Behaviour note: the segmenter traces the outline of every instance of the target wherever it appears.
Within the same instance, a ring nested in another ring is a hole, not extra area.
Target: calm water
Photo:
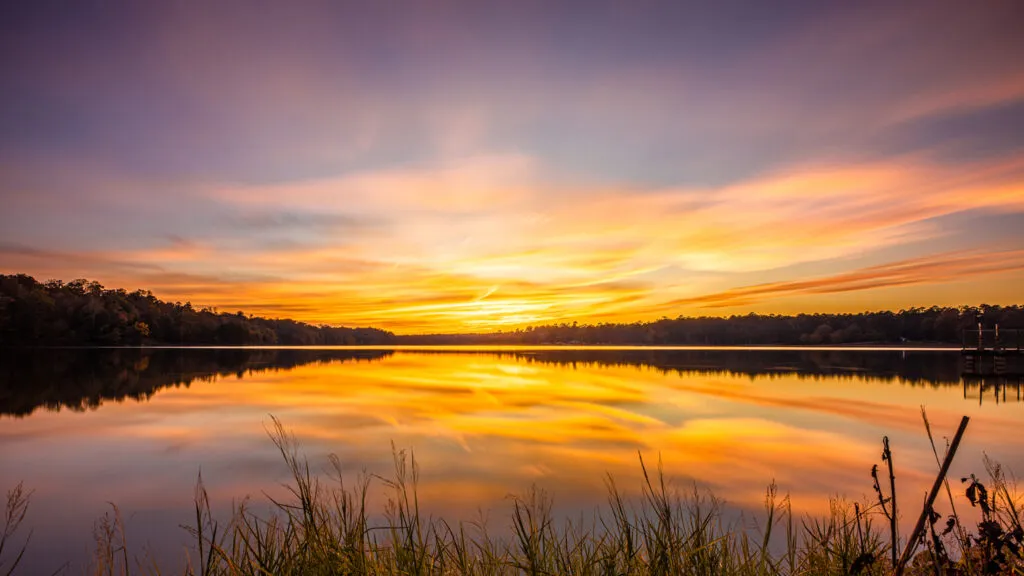
[[[507,496],[536,485],[553,494],[559,513],[578,514],[604,504],[606,472],[623,490],[638,489],[638,452],[654,462],[661,455],[666,471],[681,488],[695,482],[725,498],[737,510],[759,510],[766,485],[774,479],[800,513],[823,513],[832,494],[864,499],[871,494],[870,466],[879,462],[881,437],[891,437],[901,501],[919,503],[937,468],[921,425],[920,406],[926,406],[935,431],[950,436],[962,415],[973,417],[951,476],[983,471],[982,453],[1024,474],[1024,408],[1017,383],[1002,387],[963,385],[957,351],[602,350],[556,349],[401,350],[120,350],[56,351],[0,355],[0,489],[22,481],[34,491],[28,522],[34,533],[23,573],[51,572],[71,560],[71,573],[80,573],[92,550],[92,527],[113,501],[126,517],[132,554],[150,553],[173,566],[182,560],[194,482],[200,470],[217,510],[226,510],[235,498],[279,493],[287,473],[265,431],[273,414],[296,434],[315,469],[325,469],[329,453],[337,454],[353,478],[362,471],[386,474],[391,466],[391,445],[413,449],[421,468],[420,497],[427,511],[454,520],[487,517],[493,526],[505,526],[509,511]]]

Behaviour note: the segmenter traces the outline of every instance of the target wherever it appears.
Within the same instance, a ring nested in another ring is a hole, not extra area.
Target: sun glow
[[[0,168],[0,273],[27,273],[41,280],[91,278],[111,287],[150,289],[160,298],[315,323],[374,326],[398,332],[465,332],[555,322],[636,321],[676,315],[863,311],[917,306],[1016,303],[1024,272],[1024,161],[1018,129],[1024,83],[1011,3],[979,9],[912,4],[893,10],[886,29],[853,8],[822,7],[797,17],[779,10],[780,34],[713,33],[716,50],[691,49],[695,36],[664,25],[680,14],[637,13],[636,30],[599,13],[580,37],[547,34],[546,10],[528,10],[497,23],[443,11],[415,18],[416,26],[395,25],[386,45],[346,44],[361,36],[341,30],[379,15],[342,18],[323,5],[282,27],[293,15],[248,13],[244,19],[178,7],[139,24],[147,32],[80,45],[73,26],[40,26],[13,40],[27,64],[9,68],[12,123]],[[581,67],[575,50],[585,37],[601,46],[623,42]],[[858,71],[858,90],[841,90],[851,70]],[[39,107],[31,116],[18,112],[27,101]],[[409,17],[404,11],[385,11],[386,19]],[[186,18],[188,25],[146,26]],[[445,39],[425,49],[422,38]],[[131,49],[103,43],[117,38]],[[505,44],[514,30],[522,41]],[[831,50],[821,55],[823,33]]]
[[[618,190],[545,185],[533,162],[484,157],[450,167],[310,183],[211,190],[204,194],[250,219],[275,212],[331,215],[331,226],[288,228],[266,234],[283,234],[280,244],[254,248],[232,236],[183,241],[132,250],[61,252],[8,250],[3,264],[13,270],[36,270],[42,277],[94,276],[111,285],[145,287],[165,298],[264,315],[290,317],[316,323],[372,325],[401,332],[459,332],[566,321],[627,321],[685,314],[793,311],[797,302],[825,311],[921,305],[922,294],[942,293],[936,287],[981,276],[1023,277],[1024,258],[1005,244],[958,247],[907,257],[904,245],[944,247],[946,234],[935,221],[965,211],[1024,210],[1024,162],[983,163],[974,167],[974,178],[963,178],[944,167],[922,161],[855,166],[808,167],[716,189]],[[971,292],[985,287],[990,302],[1013,299],[992,286],[966,283],[938,304],[958,305],[983,296]],[[896,190],[925,190],[928,194],[894,196]],[[363,189],[377,193],[351,201]],[[480,190],[479,199],[458,190]]]

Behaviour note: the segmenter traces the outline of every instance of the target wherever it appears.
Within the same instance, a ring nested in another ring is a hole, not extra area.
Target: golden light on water
[[[625,490],[638,488],[639,454],[652,464],[660,459],[679,487],[696,481],[741,507],[757,508],[767,484],[774,481],[792,497],[797,512],[822,512],[830,497],[840,493],[856,499],[870,493],[869,467],[877,461],[879,437],[888,434],[899,451],[901,485],[909,493],[927,484],[934,464],[921,429],[919,405],[926,398],[930,419],[938,431],[953,426],[962,413],[980,414],[956,473],[977,469],[982,446],[1011,466],[1022,452],[1015,405],[981,407],[962,398],[958,387],[927,391],[909,384],[872,378],[801,377],[795,374],[754,377],[723,372],[668,372],[650,367],[579,362],[558,364],[531,360],[530,348],[476,353],[401,351],[372,362],[337,362],[193,382],[190,387],[161,389],[148,403],[105,404],[99,411],[80,414],[38,413],[25,420],[5,421],[6,456],[16,462],[32,453],[58,453],[61,457],[54,466],[81,467],[81,475],[103,465],[86,446],[108,446],[119,454],[137,454],[157,470],[185,466],[172,476],[191,476],[199,465],[217,494],[229,498],[266,489],[263,485],[283,472],[265,432],[271,413],[292,430],[315,463],[334,451],[344,461],[377,473],[387,473],[391,443],[414,451],[421,466],[424,493],[440,498],[434,505],[468,513],[478,504],[499,507],[503,497],[536,484],[573,503],[602,501],[605,474],[611,474]],[[466,510],[444,496],[452,481],[484,499]],[[221,464],[237,459],[263,463],[255,476]],[[115,486],[95,485],[88,497],[100,502],[116,496]]]
[[[864,324],[824,323],[750,341],[900,341],[952,335],[981,305],[1019,305],[1024,278],[1024,46],[1020,1],[911,0],[867,6],[849,2],[749,3],[741,18],[714,2],[623,3],[503,2],[305,3],[140,2],[125,11],[101,2],[58,11],[36,2],[4,3],[0,83],[0,274],[29,274],[39,281],[83,279],[219,312],[412,334],[476,334],[548,325],[650,322],[682,316],[839,313],[964,306],[956,317]],[[273,415],[297,435],[315,468],[336,452],[349,475],[389,473],[392,445],[416,451],[424,505],[460,520],[507,504],[507,497],[540,485],[573,515],[603,502],[608,474],[633,496],[639,491],[639,460],[662,462],[675,487],[710,488],[744,513],[761,507],[765,486],[776,481],[798,514],[822,512],[836,493],[858,499],[872,489],[868,474],[886,434],[897,449],[902,502],[915,501],[934,473],[934,457],[921,432],[919,407],[926,403],[935,430],[950,430],[965,412],[975,418],[951,477],[978,471],[982,449],[1020,472],[1024,467],[1019,405],[978,405],[946,380],[890,378],[864,359],[819,370],[820,346],[809,362],[755,369],[607,360],[622,349],[483,347],[469,349],[315,350],[114,350],[111,356],[143,357],[135,367],[84,353],[66,364],[50,349],[0,375],[29,385],[0,388],[0,488],[24,480],[46,525],[42,563],[89,534],[104,502],[117,502],[150,540],[180,551],[169,534],[146,527],[184,524],[198,471],[217,502],[278,489],[288,475],[265,431]],[[81,301],[8,277],[0,313],[18,343],[369,341],[342,331],[321,331],[316,340],[292,337],[290,326],[200,314],[190,326],[175,306],[151,315],[141,297],[121,306],[90,291]],[[684,341],[666,332],[639,328],[607,341]],[[890,358],[898,374],[910,373],[906,357]]]

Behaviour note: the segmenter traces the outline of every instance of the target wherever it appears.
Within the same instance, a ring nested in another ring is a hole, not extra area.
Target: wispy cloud
[[[943,226],[953,214],[1024,214],[1024,157],[1014,136],[1024,96],[1018,2],[995,0],[981,9],[952,0],[912,1],[893,6],[779,7],[738,27],[713,8],[665,2],[622,18],[596,10],[592,22],[570,34],[551,34],[551,22],[581,23],[559,6],[510,5],[498,15],[449,7],[395,11],[342,5],[236,13],[231,7],[152,6],[97,21],[92,41],[83,42],[78,18],[26,11],[10,15],[23,34],[9,38],[0,111],[0,216],[1,270],[50,277],[90,276],[112,285],[148,287],[170,298],[325,322],[375,324],[399,330],[468,330],[570,319],[623,320],[713,308],[771,311],[791,295],[829,295],[832,310],[861,306],[857,296],[901,286],[925,299],[938,284],[995,273],[1020,274],[1007,255],[1024,248],[1024,234],[1010,233],[995,247]],[[959,299],[974,302],[1004,293],[967,285]],[[386,44],[362,34],[372,27],[390,31]]]
[[[89,275],[110,283],[151,288],[159,294],[202,304],[332,323],[371,324],[402,331],[476,330],[572,319],[638,319],[645,315],[743,307],[772,311],[775,300],[801,294],[844,294],[897,286],[927,286],[1003,272],[1021,272],[1023,237],[1014,245],[935,254],[921,241],[940,239],[949,232],[935,224],[940,217],[971,211],[1024,211],[1023,162],[1011,159],[948,167],[913,158],[881,163],[799,166],[729,186],[701,189],[640,189],[552,182],[538,160],[521,156],[469,158],[452,164],[356,174],[341,178],[267,186],[206,187],[189,193],[221,217],[191,239],[169,234],[138,247],[71,251],[7,250],[3,267],[48,276]],[[896,253],[911,242],[919,253],[840,273],[815,274],[815,268],[870,254]],[[732,278],[769,272],[784,279],[755,285],[729,286]],[[788,278],[783,270],[799,265],[802,271]]]
[[[985,275],[1024,270],[1024,250],[987,252],[960,252],[946,253],[905,260],[874,266],[836,275],[812,279],[770,283],[734,288],[720,292],[672,301],[667,305],[676,306],[728,307],[759,303],[779,297],[803,294],[839,294],[845,292],[862,291],[888,287],[942,283],[955,280],[974,279]]]

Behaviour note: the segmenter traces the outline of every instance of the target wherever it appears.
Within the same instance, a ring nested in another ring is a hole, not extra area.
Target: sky
[[[163,299],[309,322],[382,327],[399,333],[489,331],[552,322],[634,321],[688,315],[859,311],[937,305],[1022,303],[1024,280],[1024,4],[1017,0],[871,2],[454,2],[11,2],[0,7],[0,273],[28,273],[41,280],[90,278],[112,287],[148,289]]]

